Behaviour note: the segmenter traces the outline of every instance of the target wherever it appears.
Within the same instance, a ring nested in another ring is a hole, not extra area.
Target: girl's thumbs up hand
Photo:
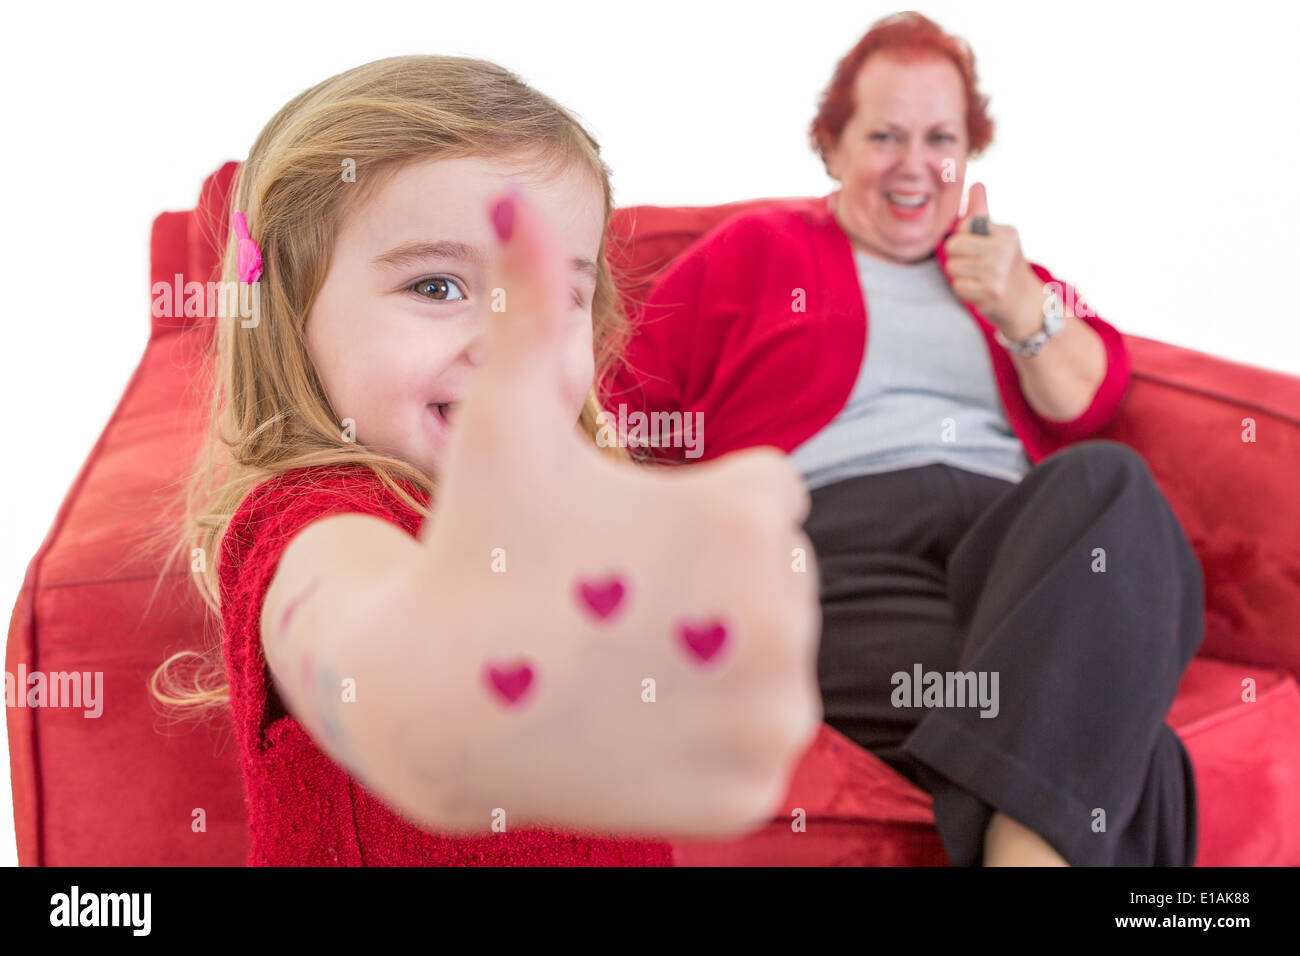
[[[500,239],[496,286],[505,307],[491,315],[484,359],[453,421],[432,516],[421,532],[425,597],[416,605],[442,646],[428,692],[461,699],[459,751],[445,755],[449,770],[439,792],[441,825],[482,832],[500,811],[516,826],[528,822],[627,834],[726,837],[758,827],[777,809],[795,763],[815,736],[823,716],[816,671],[820,616],[817,567],[802,528],[810,500],[802,480],[781,453],[761,448],[667,473],[612,461],[581,436],[563,389],[565,342],[572,332],[568,269],[559,240],[534,205],[518,193],[490,211]]]

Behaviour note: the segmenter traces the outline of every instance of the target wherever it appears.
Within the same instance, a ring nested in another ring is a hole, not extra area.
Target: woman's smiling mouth
[[[898,218],[911,219],[919,218],[928,207],[932,197],[928,193],[910,192],[899,192],[887,191],[885,196],[889,210]]]

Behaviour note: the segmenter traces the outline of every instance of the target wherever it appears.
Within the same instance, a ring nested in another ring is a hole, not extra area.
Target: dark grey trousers
[[[1205,635],[1202,568],[1175,516],[1139,453],[1112,440],[1076,442],[1039,462],[1018,484],[937,463],[850,479],[814,491],[806,529],[819,557],[824,622],[818,668],[827,722],[932,794],[938,832],[954,866],[980,865],[985,830],[995,809],[1037,832],[1072,865],[1187,866],[1195,859],[1197,813],[1195,779],[1185,748],[1165,720],[1182,675]]]

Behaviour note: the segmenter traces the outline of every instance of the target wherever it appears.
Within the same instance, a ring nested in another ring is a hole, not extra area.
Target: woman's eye
[[[467,298],[466,293],[456,280],[442,276],[418,279],[409,289],[426,298],[437,301],[458,301]]]
[[[581,309],[585,307],[585,301],[580,291],[574,290],[572,302],[575,308]]]
[[[940,140],[951,141],[955,141],[955,137],[953,135],[946,133],[938,133],[940,134],[935,134],[934,138]]]
[[[874,132],[869,135],[870,139],[879,141],[880,140],[884,140],[890,138],[893,134],[886,132]]]

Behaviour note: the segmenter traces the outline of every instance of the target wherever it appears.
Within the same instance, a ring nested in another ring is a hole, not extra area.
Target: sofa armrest
[[[1284,669],[1300,677],[1300,472],[1300,377],[1239,363],[1149,339],[1125,335],[1133,362],[1133,382],[1117,417],[1095,437],[1121,441],[1141,452],[1171,503],[1203,566],[1206,595],[1206,636],[1199,655]]]

